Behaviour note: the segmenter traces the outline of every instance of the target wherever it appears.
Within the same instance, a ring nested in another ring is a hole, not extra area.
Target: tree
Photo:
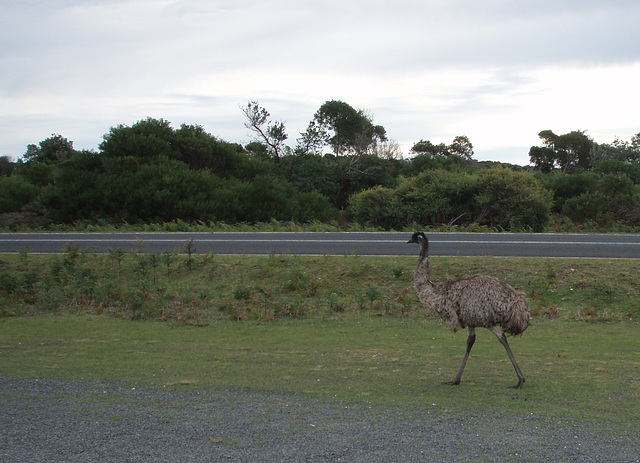
[[[330,146],[334,154],[326,156],[334,161],[337,167],[338,181],[339,188],[334,203],[342,209],[346,206],[349,195],[349,184],[354,177],[371,175],[373,171],[361,166],[363,158],[375,152],[376,145],[387,140],[384,127],[373,124],[372,118],[361,110],[357,110],[342,101],[332,100],[324,103],[316,112],[313,119],[298,141],[298,153],[322,154],[322,149],[326,146]]]
[[[108,134],[104,135],[103,140],[99,147],[103,154],[108,157],[132,157],[146,161],[164,156],[168,158],[178,158],[180,154],[173,148],[175,135],[169,121],[162,119],[147,118],[139,121],[131,126],[120,125],[111,128]]]
[[[381,125],[374,125],[371,117],[366,115],[362,110],[356,110],[348,104],[341,101],[333,100],[324,103],[315,114],[306,131],[300,135],[299,144],[304,152],[316,152],[326,146],[331,146],[336,156],[351,155],[361,155],[371,153],[378,142],[386,141],[386,130]]]
[[[531,148],[529,154],[531,163],[541,170],[547,172],[557,166],[564,172],[575,172],[576,169],[582,168],[586,169],[592,167],[592,158],[591,154],[594,143],[592,139],[586,135],[585,131],[574,131],[561,135],[556,135],[552,130],[544,130],[538,133],[543,142],[544,148],[536,147]]]
[[[452,144],[448,145],[441,143],[435,145],[431,142],[427,140],[421,140],[413,145],[410,151],[416,155],[424,154],[436,157],[440,156],[445,157],[454,156],[458,156],[466,160],[471,160],[474,153],[472,144],[468,137],[463,135],[454,137]]]
[[[241,110],[247,119],[244,126],[254,133],[256,140],[265,144],[269,153],[274,159],[276,163],[280,162],[282,156],[288,152],[288,147],[284,144],[288,137],[286,132],[284,123],[280,121],[269,121],[270,113],[264,108],[254,101],[250,101],[245,107],[241,107]]]
[[[610,144],[594,144],[591,155],[593,164],[604,161],[617,161],[632,164],[640,162],[640,132],[632,137],[630,141],[625,141],[617,138]]]
[[[578,168],[588,168],[592,167],[590,160],[590,154],[594,141],[586,135],[584,131],[573,131],[557,137],[555,144],[556,150],[561,153],[566,153],[566,159],[565,164],[560,166],[565,170],[570,169],[574,170]]]
[[[529,151],[530,163],[532,164],[543,173],[549,173],[553,171],[555,167],[556,163],[556,151],[550,148],[546,147],[542,147],[532,146]]]
[[[244,148],[249,155],[257,159],[263,160],[267,160],[270,158],[267,146],[265,144],[258,142],[254,141],[245,145]]]
[[[202,126],[182,124],[174,133],[173,149],[177,151],[176,158],[188,165],[191,170],[210,170],[217,175],[224,177],[235,175],[241,162],[240,154],[243,150],[241,146],[220,140],[205,131]]]
[[[15,167],[15,164],[10,160],[12,159],[8,156],[0,156],[0,177],[3,176],[10,176],[13,171]]]
[[[377,143],[373,150],[373,155],[378,157],[382,159],[395,160],[403,160],[403,153],[401,148],[398,142],[394,140],[387,140]]]
[[[54,164],[70,158],[74,153],[73,142],[64,137],[59,134],[52,134],[50,137],[42,141],[37,145],[31,144],[27,146],[27,150],[23,156],[24,163],[33,163]]]
[[[416,155],[421,155],[419,154],[434,156],[450,156],[446,145],[442,143],[435,145],[431,142],[427,140],[421,140],[414,144],[410,151],[412,153]]]
[[[458,155],[467,160],[471,160],[474,153],[473,146],[471,142],[467,136],[456,136],[452,143],[449,147],[449,151],[451,154]]]
[[[210,169],[214,165],[213,156],[214,147],[216,140],[199,125],[192,125],[182,124],[179,129],[174,132],[174,136],[175,144],[174,149],[178,150],[180,154],[180,160],[186,164],[193,170]]]
[[[76,154],[76,152],[73,147],[73,142],[58,134],[53,134],[49,137],[38,144],[29,144],[25,153],[22,158],[17,163],[15,171],[25,176],[30,183],[42,187],[52,183],[55,169]]]
[[[97,220],[105,218],[104,209],[105,190],[100,187],[100,179],[104,175],[103,166],[103,157],[93,152],[82,150],[58,165],[53,174],[51,184],[42,191],[41,200],[47,211],[47,215],[54,220],[63,223],[69,223],[79,219],[90,219]],[[120,177],[128,172],[119,172]],[[128,190],[121,193],[128,194]]]

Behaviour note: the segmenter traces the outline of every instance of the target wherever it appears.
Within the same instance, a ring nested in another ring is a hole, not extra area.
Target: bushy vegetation
[[[519,231],[636,230],[640,225],[640,133],[629,142],[616,141],[610,145],[599,145],[580,131],[558,136],[550,131],[539,132],[544,146],[530,148],[531,167],[474,161],[471,140],[460,135],[449,145],[420,140],[412,148],[412,157],[404,160],[382,126],[373,124],[372,118],[342,102],[330,101],[321,106],[294,149],[286,145],[287,135],[283,122],[271,122],[269,113],[253,101],[243,108],[248,128],[256,133],[256,140],[244,146],[220,140],[199,126],[183,124],[176,130],[167,120],[147,118],[129,126],[119,125],[110,129],[97,151],[76,151],[71,141],[57,134],[28,147],[23,157],[14,163],[6,157],[0,158],[0,228],[9,230],[69,227],[143,225],[168,223],[205,224],[250,224],[280,221],[302,224],[323,223],[342,228],[353,226],[381,229],[401,229],[409,227],[457,227]]]
[[[191,240],[181,249],[160,254],[124,251],[116,247],[105,254],[90,253],[71,246],[62,255],[35,255],[24,249],[18,254],[0,256],[0,317],[68,313],[104,315],[123,319],[173,321],[195,325],[209,324],[218,321],[348,318],[370,315],[422,318],[426,315],[417,300],[411,284],[411,276],[416,262],[415,257],[378,257],[342,256],[307,257],[291,256],[221,256],[198,253]],[[600,260],[521,258],[433,258],[431,267],[438,283],[481,273],[494,275],[526,293],[534,317],[586,320],[637,320],[640,314],[637,302],[640,291],[637,280],[637,264],[632,260]]]

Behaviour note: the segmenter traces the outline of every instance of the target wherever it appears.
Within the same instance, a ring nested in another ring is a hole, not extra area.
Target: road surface
[[[236,254],[346,255],[417,255],[417,246],[407,244],[410,233],[317,233],[313,232],[299,233],[246,232],[242,233],[173,233],[0,233],[0,253],[15,253],[26,248],[33,253],[62,253],[71,243],[86,251],[102,253],[118,247],[126,251],[154,252],[158,253],[169,251],[184,252],[186,244],[192,239],[196,253]],[[458,233],[430,233],[430,254],[437,256],[528,256],[551,257],[626,258],[640,258],[640,235],[619,234],[615,235],[525,234],[498,233],[492,234]]]

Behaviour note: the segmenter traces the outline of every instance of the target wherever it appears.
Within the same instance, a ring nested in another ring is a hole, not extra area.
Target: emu
[[[421,304],[428,310],[437,314],[449,323],[454,332],[461,328],[468,328],[467,348],[456,377],[444,384],[455,385],[459,384],[472,347],[475,341],[475,328],[482,327],[490,330],[504,347],[518,377],[518,382],[511,388],[521,388],[525,379],[508,344],[506,334],[518,335],[523,333],[528,326],[530,317],[527,300],[522,292],[517,291],[504,282],[491,276],[479,275],[438,285],[431,282],[428,253],[428,240],[424,232],[415,232],[407,243],[417,243],[420,248],[419,260],[413,274],[413,285]]]

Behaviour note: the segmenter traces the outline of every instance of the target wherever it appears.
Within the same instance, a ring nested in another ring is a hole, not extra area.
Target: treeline
[[[398,229],[411,226],[432,227],[444,226],[479,227],[513,231],[572,230],[576,227],[630,229],[640,226],[640,133],[629,142],[616,141],[610,145],[598,145],[581,131],[558,136],[549,131],[541,132],[542,146],[530,148],[531,167],[523,167],[472,160],[473,147],[467,136],[456,137],[449,146],[421,140],[414,145],[410,158],[403,159],[396,144],[388,140],[383,126],[374,125],[371,117],[340,101],[329,101],[320,108],[294,148],[288,147],[285,124],[271,121],[269,112],[253,101],[244,108],[248,128],[256,134],[256,140],[244,146],[219,139],[198,126],[182,124],[177,130],[167,120],[147,118],[130,126],[120,125],[111,128],[96,151],[75,150],[71,141],[57,134],[28,147],[23,157],[14,163],[7,157],[0,158],[0,228],[11,229],[93,225],[149,224],[179,221],[189,223],[252,223],[276,221],[333,223],[345,227],[355,223],[367,227]]]

